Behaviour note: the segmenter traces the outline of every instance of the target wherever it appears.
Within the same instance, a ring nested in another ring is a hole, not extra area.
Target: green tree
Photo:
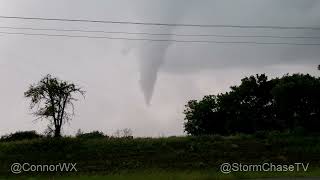
[[[187,133],[193,135],[211,134],[254,133],[260,131],[264,131],[277,130],[281,131],[286,130],[294,130],[302,128],[310,132],[320,132],[318,128],[320,124],[320,79],[309,75],[298,74],[286,75],[281,78],[277,78],[269,80],[265,74],[242,78],[240,86],[232,86],[230,91],[222,94],[206,96],[201,101],[193,100],[189,101],[184,112],[185,116],[185,121],[184,126]]]
[[[316,78],[308,74],[295,74],[290,76],[288,75],[282,77],[276,87],[272,89],[273,98],[275,99],[277,110],[274,114],[277,114],[277,118],[284,121],[288,129],[293,129],[298,127],[302,127],[310,131],[319,131],[318,126],[319,128],[320,122],[320,78]]]
[[[207,95],[209,96],[204,96],[204,98],[203,99],[199,101],[195,100],[190,100],[186,106],[185,105],[186,109],[184,111],[185,117],[185,121],[184,125],[185,129],[186,132],[191,135],[214,134],[226,134],[227,130],[225,127],[225,121],[222,120],[223,116],[218,109],[217,101],[217,97],[213,95]]]
[[[274,107],[271,90],[275,85],[277,83],[277,79],[269,80],[265,74],[258,75],[252,76],[241,79],[241,84],[238,86],[232,86],[231,91],[224,94],[220,94],[218,97],[218,101],[219,109],[225,113],[228,124],[228,129],[232,132],[241,132],[250,133],[258,131],[264,129],[273,129],[278,128],[278,125],[274,123],[273,111]]]
[[[30,108],[35,110],[34,115],[38,117],[38,119],[45,119],[49,120],[48,128],[53,129],[54,133],[54,137],[61,137],[61,129],[64,124],[69,121],[74,113],[74,109],[73,102],[77,100],[74,95],[78,93],[84,96],[84,91],[80,88],[74,84],[66,81],[63,81],[50,75],[46,75],[45,77],[40,80],[37,84],[30,86],[28,90],[24,93],[25,97],[31,99]]]

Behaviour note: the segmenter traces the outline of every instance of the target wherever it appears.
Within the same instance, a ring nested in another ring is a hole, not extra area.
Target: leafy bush
[[[92,139],[97,138],[105,138],[105,136],[103,132],[97,131],[91,131],[93,132],[86,133],[78,132],[76,136],[78,138]]]
[[[26,140],[42,138],[43,136],[39,134],[38,135],[36,131],[17,131],[19,132],[11,133],[12,134],[2,136],[0,140],[3,141],[9,141]]]

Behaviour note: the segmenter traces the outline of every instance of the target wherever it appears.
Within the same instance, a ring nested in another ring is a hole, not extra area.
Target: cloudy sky
[[[193,37],[156,36],[94,33],[17,30],[3,28],[8,26],[12,27],[74,29],[106,31],[144,32],[153,33],[239,35],[290,36],[320,36],[320,30],[293,29],[213,28],[150,26],[119,24],[110,24],[4,19],[0,19],[0,80],[1,84],[0,95],[0,135],[19,130],[36,130],[43,133],[46,122],[35,122],[28,107],[28,102],[23,96],[29,85],[36,82],[43,76],[49,73],[62,79],[72,81],[80,85],[87,91],[86,98],[76,103],[76,115],[71,123],[64,128],[64,134],[73,134],[80,128],[84,131],[99,130],[111,135],[118,129],[131,128],[135,136],[166,136],[183,134],[183,108],[189,99],[198,99],[207,94],[214,94],[227,91],[229,86],[238,84],[242,77],[258,73],[266,73],[269,77],[281,76],[286,73],[309,73],[319,77],[316,67],[320,60],[320,46],[289,45],[225,44],[160,42],[57,37],[14,35],[2,34],[7,32],[37,33],[139,38],[191,40],[235,41],[306,43],[320,43],[320,38],[306,39],[276,38]],[[11,16],[80,19],[142,22],[197,24],[218,24],[256,26],[295,26],[320,27],[320,0],[244,0],[240,1],[224,0],[119,0],[54,0],[31,0],[27,1],[15,0],[0,0],[0,16]]]

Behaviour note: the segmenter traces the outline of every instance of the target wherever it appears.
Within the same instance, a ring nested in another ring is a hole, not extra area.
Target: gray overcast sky
[[[45,122],[32,122],[34,118],[28,108],[28,102],[23,97],[23,93],[31,83],[35,83],[44,75],[50,73],[62,79],[73,81],[82,86],[87,92],[86,99],[76,103],[76,115],[71,123],[63,129],[65,134],[73,134],[80,128],[85,131],[99,130],[112,135],[117,129],[131,128],[135,136],[183,135],[183,109],[188,100],[211,94],[227,91],[231,85],[238,84],[242,77],[257,73],[266,73],[269,77],[281,76],[286,73],[308,73],[318,76],[316,68],[320,61],[320,46],[265,45],[201,44],[157,42],[137,42],[117,40],[9,35],[0,34],[0,80],[1,84],[0,103],[1,116],[0,135],[19,130],[36,130],[42,133],[45,128]],[[36,17],[103,20],[148,22],[202,24],[261,25],[284,26],[305,26],[320,27],[320,1],[314,0],[244,0],[240,1],[224,0],[120,0],[53,0],[31,0],[27,1],[15,0],[0,0],[0,15]],[[0,19],[0,26],[77,29],[115,31],[192,34],[257,35],[302,36],[320,36],[320,31],[308,30],[241,29],[229,28],[170,27],[84,23],[76,22],[53,22],[5,19]],[[320,43],[320,39],[279,39],[257,38],[216,38],[209,40],[226,41],[252,41],[275,42]],[[114,37],[147,38],[162,38],[157,37],[130,35],[111,35]],[[86,35],[109,36],[101,33],[84,34],[72,32],[73,35]],[[16,30],[0,29],[0,31],[15,32],[23,32]],[[208,40],[208,38],[189,38],[191,40],[197,39]],[[167,36],[163,39],[179,38]],[[58,33],[47,31],[40,31],[47,33]],[[22,31],[36,33],[29,30]]]

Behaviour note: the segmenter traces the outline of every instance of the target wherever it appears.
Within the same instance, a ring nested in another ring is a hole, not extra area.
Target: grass
[[[84,180],[88,179],[93,180],[139,180],[143,179],[154,180],[226,180],[249,179],[271,177],[320,177],[320,168],[312,171],[308,171],[307,173],[301,172],[290,173],[288,172],[284,173],[278,172],[280,173],[268,172],[256,172],[234,173],[226,175],[218,172],[206,170],[186,171],[173,171],[153,170],[129,172],[121,172],[116,174],[100,175],[80,175],[60,176],[56,175],[48,176],[36,176],[32,177],[28,176],[20,176],[6,177],[8,178],[3,177],[1,180],[21,179],[22,180],[46,180],[50,179],[55,180]]]
[[[239,135],[225,137],[219,136],[183,137],[155,138],[117,139],[104,138],[88,139],[71,138],[26,140],[9,142],[0,142],[0,177],[11,177],[10,167],[12,163],[49,164],[56,164],[64,162],[77,163],[78,172],[65,174],[53,173],[23,173],[18,176],[13,176],[13,179],[19,178],[28,179],[29,177],[38,176],[32,179],[47,179],[51,177],[55,179],[87,179],[89,175],[91,179],[197,179],[231,179],[265,177],[282,176],[320,176],[320,137],[316,136],[300,136],[288,134],[274,134],[261,136]],[[304,172],[271,173],[255,172],[250,172],[234,173],[226,175],[219,172],[219,166],[224,162],[234,163],[234,162],[246,164],[261,164],[265,162],[270,162],[274,164],[290,164],[298,162],[305,163],[310,163],[310,171]]]

